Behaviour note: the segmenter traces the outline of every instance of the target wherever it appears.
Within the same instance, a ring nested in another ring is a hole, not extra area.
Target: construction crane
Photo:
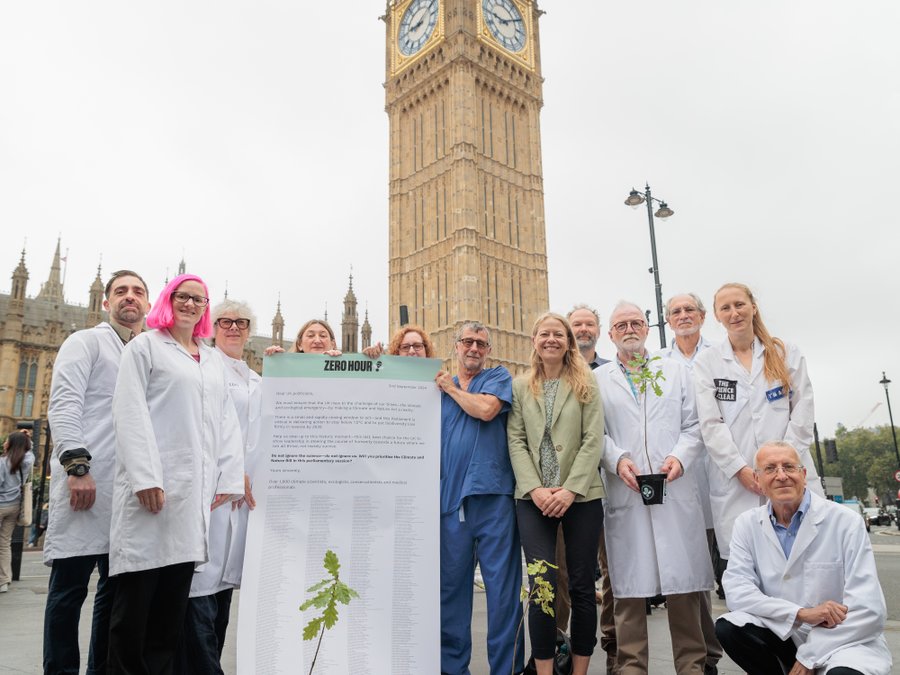
[[[868,421],[875,412],[882,404],[881,402],[877,402],[865,417],[857,424],[855,428],[860,428],[864,423]]]

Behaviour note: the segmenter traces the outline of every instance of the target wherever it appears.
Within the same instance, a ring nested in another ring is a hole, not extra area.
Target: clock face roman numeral
[[[430,38],[437,23],[439,7],[439,0],[415,0],[407,8],[402,17],[398,32],[398,47],[403,56],[410,56],[418,52]]]
[[[521,51],[527,43],[523,18],[518,8],[512,0],[482,0],[482,8],[484,20],[494,38],[506,49],[513,52]]]

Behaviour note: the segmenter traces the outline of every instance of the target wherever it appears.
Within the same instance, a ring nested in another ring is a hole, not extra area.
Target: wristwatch
[[[66,473],[70,476],[74,476],[81,477],[89,473],[90,467],[86,464],[76,464],[68,469]]]

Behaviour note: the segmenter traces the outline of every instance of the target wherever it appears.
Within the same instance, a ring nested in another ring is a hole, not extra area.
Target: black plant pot
[[[667,474],[658,473],[656,474],[645,474],[636,476],[638,483],[642,499],[645,505],[663,504],[665,501],[667,481],[666,483]]]

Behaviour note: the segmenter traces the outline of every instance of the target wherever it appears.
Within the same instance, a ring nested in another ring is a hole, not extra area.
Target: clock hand
[[[496,14],[496,12],[492,11],[492,15],[503,25],[507,25],[511,23],[520,22],[523,20],[519,18],[510,17],[512,18],[505,19]]]
[[[424,22],[428,12],[424,12],[421,17],[417,23],[410,27],[410,32],[415,32],[423,23]]]

